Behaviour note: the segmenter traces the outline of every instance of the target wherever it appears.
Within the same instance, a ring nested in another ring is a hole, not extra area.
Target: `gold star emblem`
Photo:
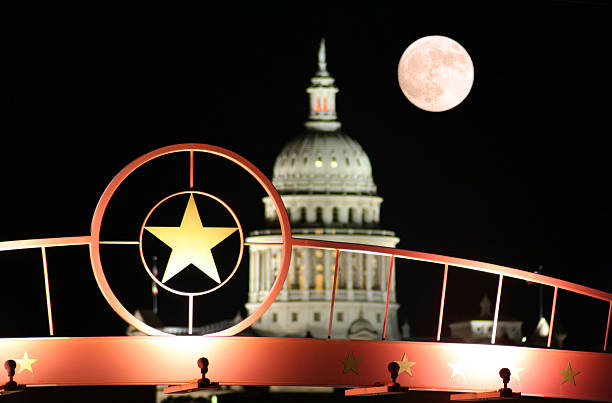
[[[398,375],[402,373],[402,372],[406,372],[411,376],[413,376],[411,369],[411,367],[415,365],[417,363],[408,361],[406,352],[405,352],[401,361],[394,361],[400,366],[399,370]]]
[[[191,195],[179,227],[146,227],[144,228],[162,241],[172,249],[162,280],[163,284],[192,264],[209,277],[219,284],[221,281],[212,254],[212,248],[221,242],[239,228],[235,227],[203,227],[192,193]]]
[[[15,359],[15,360],[19,365],[19,369],[16,373],[20,373],[25,370],[26,370],[32,373],[34,373],[33,369],[32,368],[32,364],[39,360],[37,359],[33,359],[29,358],[28,353],[24,351],[24,355],[22,359]]]
[[[524,369],[525,368],[513,367],[508,368],[511,370],[511,377],[516,379],[519,383],[521,381],[520,378],[520,371],[521,373]]]
[[[464,379],[465,380],[466,378],[464,373],[465,369],[464,364],[459,361],[455,362],[457,363],[450,363],[448,364],[452,369],[451,379],[455,377],[457,375],[461,375]]]
[[[345,373],[349,371],[352,371],[356,374],[358,374],[357,366],[359,362],[363,361],[361,360],[355,359],[353,355],[353,352],[351,351],[348,356],[347,358],[341,359],[344,365],[343,373]]]
[[[561,384],[566,383],[564,382],[570,381],[574,386],[576,385],[574,377],[580,373],[579,371],[573,371],[571,367],[571,365],[568,361],[568,367],[564,370],[558,370],[558,372],[563,376]]]

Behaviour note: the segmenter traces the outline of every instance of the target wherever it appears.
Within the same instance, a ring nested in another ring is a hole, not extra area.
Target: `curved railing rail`
[[[553,296],[547,347],[550,347],[554,324],[558,290],[564,290],[608,302],[608,315],[603,344],[603,351],[607,351],[607,346],[612,310],[612,294],[566,281],[543,275],[524,271],[508,267],[461,258],[450,257],[442,255],[378,246],[291,237],[291,247],[299,247],[337,250],[336,257],[333,290],[330,312],[330,319],[328,337],[330,337],[333,324],[333,312],[335,300],[336,282],[338,276],[340,252],[369,253],[391,257],[389,269],[385,315],[383,323],[382,338],[385,339],[388,319],[388,310],[394,262],[395,258],[420,261],[444,265],[444,274],[442,288],[436,340],[440,342],[446,292],[447,276],[449,266],[484,272],[498,275],[499,279],[492,330],[491,344],[495,344],[501,294],[504,276],[553,287],[554,291]],[[40,248],[41,252],[44,275],[49,329],[50,335],[54,335],[48,276],[46,254],[46,248],[62,246],[85,245],[91,246],[91,236],[76,236],[72,237],[49,238],[0,242],[0,251]],[[131,242],[107,242],[111,243],[133,243]]]
[[[543,275],[524,271],[508,267],[487,263],[435,254],[379,246],[345,243],[292,237],[292,247],[320,248],[336,250],[335,280],[338,272],[339,252],[351,252],[372,253],[391,257],[389,269],[385,319],[383,326],[383,340],[386,333],[391,278],[394,264],[394,258],[422,261],[444,265],[444,273],[437,334],[436,340],[440,341],[446,291],[448,268],[450,266],[479,271],[498,275],[499,279],[492,330],[491,343],[495,345],[501,293],[504,277],[509,277],[549,286],[554,288],[547,347],[550,347],[553,330],[558,291],[560,289],[602,300],[609,303],[608,315],[603,344],[603,351],[606,351],[612,310],[612,294],[566,281]],[[331,334],[332,318],[334,298],[332,296],[332,304],[330,316],[330,328],[328,338]],[[334,293],[336,288],[334,283],[333,287]]]

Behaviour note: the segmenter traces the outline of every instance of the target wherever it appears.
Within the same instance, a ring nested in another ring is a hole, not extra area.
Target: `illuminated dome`
[[[360,145],[352,138],[338,131],[307,131],[290,142],[285,146],[277,157],[274,165],[272,182],[281,194],[304,193],[311,193],[370,194],[376,194],[376,187],[373,181],[371,164],[368,157]]]
[[[380,209],[383,198],[377,195],[369,158],[357,141],[341,132],[341,125],[336,112],[336,95],[339,91],[326,67],[325,42],[321,41],[318,58],[319,68],[306,91],[309,95],[309,113],[305,131],[287,143],[276,157],[271,180],[280,194],[291,224],[291,237],[372,245],[395,248],[399,240],[392,231],[380,228]],[[261,318],[252,325],[255,332],[267,336],[309,337],[322,338],[377,339],[385,322],[387,327],[386,338],[393,340],[400,338],[395,287],[395,270],[390,280],[388,272],[394,258],[390,256],[379,256],[344,251],[339,256],[335,250],[294,247],[286,279],[275,301]],[[275,203],[271,197],[262,197],[267,228],[251,231],[246,240],[249,244],[249,295],[246,308],[249,315],[258,310],[269,292],[281,266],[282,252],[280,231]],[[332,298],[334,302],[333,318],[329,318]],[[334,282],[336,261],[338,261],[337,281]]]

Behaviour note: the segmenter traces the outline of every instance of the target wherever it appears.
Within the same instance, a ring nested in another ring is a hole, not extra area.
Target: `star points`
[[[26,370],[32,373],[33,374],[34,372],[32,368],[32,364],[39,360],[35,359],[29,358],[27,351],[24,354],[23,358],[19,359],[15,359],[15,360],[19,365],[19,369],[16,373],[20,373],[25,370]]]
[[[162,278],[162,283],[165,283],[178,274],[188,266],[192,264],[218,284],[220,284],[221,280],[212,253],[212,248],[224,240],[238,229],[237,227],[203,227],[202,223],[192,194],[191,194],[181,222],[180,227],[162,227],[150,226],[144,228],[167,245],[172,248],[172,251]]]
[[[562,379],[561,384],[565,384],[563,383],[570,381],[575,387],[576,385],[574,377],[581,373],[578,371],[573,371],[570,363],[568,361],[568,367],[564,370],[558,370],[558,372],[562,375]]]
[[[405,352],[401,361],[395,361],[400,367],[398,374],[398,375],[404,372],[408,373],[409,376],[413,376],[411,368],[413,366],[417,363],[408,361],[406,352]]]
[[[358,373],[357,365],[363,360],[359,360],[355,358],[354,358],[352,350],[349,354],[347,358],[341,359],[344,365],[344,369],[343,369],[342,373],[345,373],[349,371],[353,371],[355,374],[359,374]]]
[[[465,373],[464,374],[465,368],[462,362],[458,361],[455,363],[448,363],[449,367],[453,368],[452,369],[451,379],[458,375],[462,376],[464,380],[466,380]]]
[[[525,368],[514,367],[510,367],[511,373],[511,377],[514,378],[519,382],[521,381],[520,378],[520,371],[521,373],[524,369]]]

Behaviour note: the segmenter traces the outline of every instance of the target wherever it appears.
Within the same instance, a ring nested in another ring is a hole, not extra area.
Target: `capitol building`
[[[318,70],[307,90],[310,100],[310,111],[305,131],[284,146],[275,160],[272,181],[282,198],[290,217],[293,237],[393,247],[399,242],[393,231],[381,229],[379,223],[382,198],[378,196],[369,158],[358,142],[341,131],[341,124],[337,119],[335,98],[338,91],[327,69],[325,45],[322,40],[318,56]],[[293,248],[290,267],[286,281],[275,302],[252,327],[259,335],[326,338],[328,334],[330,308],[336,255],[334,250]],[[332,338],[351,339],[381,339],[384,319],[390,257],[358,253],[340,252],[339,275],[335,299]],[[245,307],[250,315],[268,295],[281,262],[281,245],[250,245],[249,299]],[[277,216],[271,199],[266,196],[263,200],[268,228],[251,232],[246,241],[254,243],[277,243],[281,241]],[[387,339],[400,339],[398,321],[394,270],[391,283]]]

